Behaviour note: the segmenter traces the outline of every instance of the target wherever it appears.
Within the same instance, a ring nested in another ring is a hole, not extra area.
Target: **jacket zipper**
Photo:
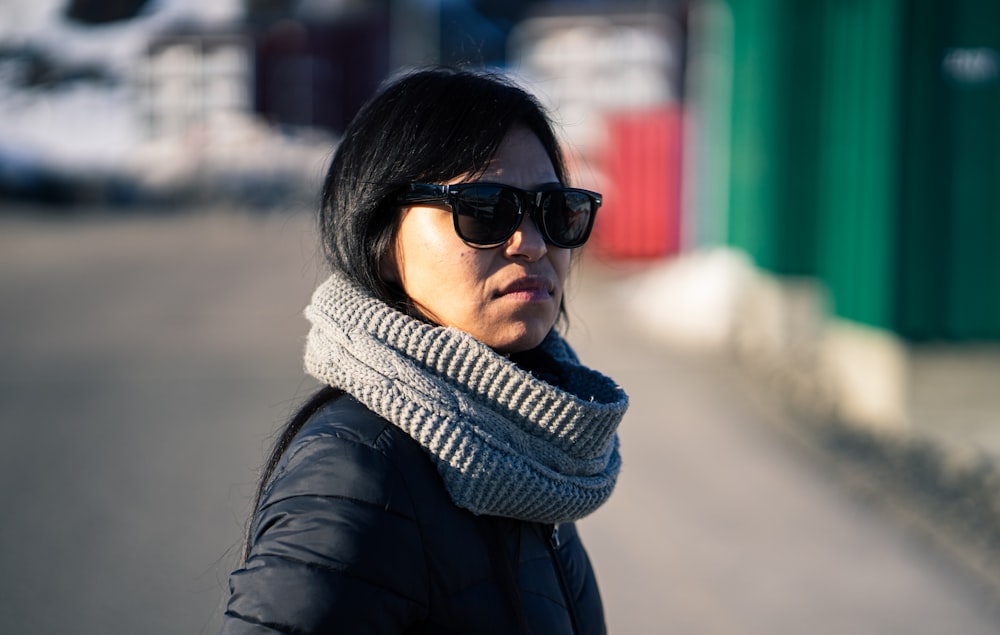
[[[579,620],[576,604],[571,594],[564,570],[558,552],[561,546],[559,534],[559,528],[556,523],[551,526],[551,532],[549,542],[549,547],[550,553],[571,622],[574,635],[582,633]]]

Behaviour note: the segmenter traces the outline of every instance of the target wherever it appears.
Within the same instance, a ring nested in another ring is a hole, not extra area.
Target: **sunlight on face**
[[[469,246],[455,233],[450,207],[442,206],[413,206],[404,210],[397,232],[394,252],[384,268],[385,278],[401,286],[420,312],[435,323],[461,329],[501,353],[521,352],[538,346],[556,321],[570,264],[571,251],[546,244],[533,221],[528,216],[507,243],[486,249]],[[560,183],[543,145],[527,128],[516,127],[507,135],[485,173],[475,180],[499,183],[529,190]],[[449,184],[464,182],[468,177],[453,179]]]

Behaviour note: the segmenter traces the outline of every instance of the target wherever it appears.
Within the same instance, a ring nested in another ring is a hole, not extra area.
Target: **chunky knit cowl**
[[[306,344],[305,365],[308,372],[324,383],[343,390],[414,438],[432,457],[455,504],[474,513],[550,523],[582,519],[605,502],[613,490],[621,464],[616,429],[628,406],[627,394],[609,378],[580,364],[570,346],[553,330],[539,347],[557,366],[562,380],[559,388],[539,378],[461,330],[435,326],[416,320],[372,297],[338,273],[317,288],[305,313],[312,325]]]

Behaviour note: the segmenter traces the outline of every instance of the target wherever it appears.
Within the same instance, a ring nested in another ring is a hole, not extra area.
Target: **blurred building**
[[[152,37],[145,57],[139,64],[137,75],[138,110],[147,138],[178,137],[194,129],[221,133],[234,114],[246,115],[253,110],[253,44],[248,35],[238,30],[210,28],[183,28],[161,32]]]
[[[793,0],[702,0],[692,3],[689,97],[697,142],[692,198],[695,243],[702,245],[724,244],[743,248],[761,266],[775,273],[816,278],[828,288],[833,310],[840,317],[917,340],[1000,339],[1000,15],[1000,3],[970,0],[942,3],[917,0],[799,1]]]
[[[675,253],[680,245],[682,103],[681,98],[684,39],[683,23],[676,12],[679,3],[596,3],[574,5],[557,3],[538,8],[512,32],[510,64],[550,106],[567,138],[576,182],[601,190],[606,198],[595,227],[594,247],[608,256],[619,258],[653,258]]]
[[[438,63],[462,66],[495,67],[504,65],[508,32],[535,0],[498,1],[474,0],[447,2],[440,0],[391,0],[320,2],[249,1],[247,21],[256,41],[255,86],[255,109],[273,123],[313,126],[340,133],[385,78],[398,70]]]
[[[317,127],[341,133],[357,111],[389,73],[389,15],[383,10],[366,10],[326,16],[289,17],[258,26],[256,31],[255,84],[254,101],[257,111],[272,123]]]

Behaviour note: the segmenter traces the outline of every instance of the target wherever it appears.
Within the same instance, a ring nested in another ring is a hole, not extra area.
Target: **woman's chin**
[[[485,342],[498,353],[506,355],[524,352],[535,348],[541,344],[551,328],[551,324],[547,326],[539,324],[535,325],[524,325],[519,329],[512,329],[502,337],[490,338],[494,341]]]

